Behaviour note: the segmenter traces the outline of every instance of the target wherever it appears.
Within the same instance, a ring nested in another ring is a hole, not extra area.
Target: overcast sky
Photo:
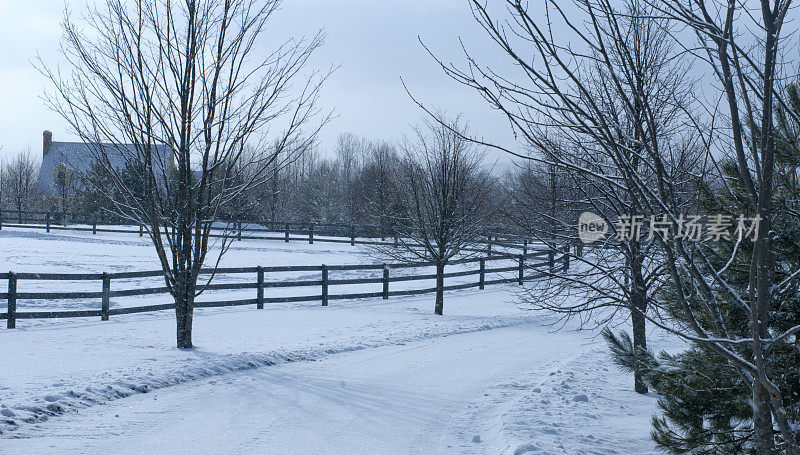
[[[322,99],[325,108],[334,108],[338,117],[323,130],[320,143],[323,152],[331,151],[340,132],[351,132],[371,138],[399,139],[423,114],[408,97],[401,84],[400,76],[420,100],[451,113],[464,113],[475,133],[508,144],[512,141],[508,125],[473,92],[448,79],[416,40],[419,35],[443,59],[460,63],[464,61],[458,42],[460,36],[484,63],[502,60],[473,19],[466,0],[285,0],[281,12],[273,18],[271,33],[287,36],[313,36],[319,28],[324,30],[326,42],[312,63],[321,68],[342,65],[325,86]],[[58,50],[65,3],[58,0],[0,0],[0,148],[0,156],[8,156],[30,147],[35,153],[41,153],[42,130],[53,130],[55,140],[75,140],[64,121],[47,109],[41,97],[48,84],[31,63],[38,55],[54,66],[62,64]],[[85,0],[66,2],[75,14],[85,8]]]

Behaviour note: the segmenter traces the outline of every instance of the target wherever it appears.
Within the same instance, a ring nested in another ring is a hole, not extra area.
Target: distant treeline
[[[404,184],[401,180],[403,154],[396,145],[388,141],[366,139],[352,133],[344,133],[339,136],[332,153],[324,157],[318,146],[308,149],[289,162],[277,162],[271,165],[270,178],[226,204],[223,218],[232,219],[330,223],[371,224],[383,227],[388,231],[403,214],[398,193],[404,191]],[[569,203],[570,182],[542,165],[530,163],[490,174],[496,181],[494,193],[485,195],[493,207],[499,208],[493,224],[500,228],[521,228],[537,235],[571,235],[565,228],[576,218],[579,207]],[[101,166],[96,166],[84,175],[76,175],[56,186],[55,194],[42,192],[38,185],[40,162],[29,150],[0,162],[0,207],[4,210],[91,213],[115,213],[112,200],[107,196],[114,190]],[[140,173],[130,171],[132,181]]]

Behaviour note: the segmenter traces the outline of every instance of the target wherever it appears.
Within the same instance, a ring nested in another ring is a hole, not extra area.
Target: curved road
[[[179,454],[228,453],[382,453],[455,453],[447,441],[450,425],[486,388],[578,352],[585,340],[573,333],[552,333],[535,324],[512,327],[432,339],[400,346],[390,346],[335,355],[316,362],[300,362],[211,378],[130,397],[54,419],[24,433],[20,439],[5,439],[0,444],[0,453],[175,453]]]

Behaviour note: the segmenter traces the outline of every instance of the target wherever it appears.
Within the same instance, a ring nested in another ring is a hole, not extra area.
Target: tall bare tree
[[[357,204],[359,189],[357,185],[357,179],[359,171],[363,168],[363,160],[366,155],[366,151],[369,145],[365,139],[359,137],[352,133],[344,133],[338,137],[335,151],[339,169],[339,179],[340,183],[343,187],[342,193],[344,208],[344,219],[355,223],[360,217],[361,208]]]
[[[568,211],[589,210],[603,219],[615,237],[601,249],[575,258],[578,268],[543,272],[553,279],[543,284],[533,283],[527,299],[538,307],[586,320],[598,314],[598,324],[606,324],[619,309],[629,311],[636,347],[646,347],[645,313],[660,284],[659,256],[653,241],[639,241],[644,228],[620,233],[618,220],[626,219],[641,223],[662,213],[650,194],[639,192],[639,186],[654,183],[654,170],[642,156],[642,142],[666,154],[664,165],[676,172],[674,184],[686,189],[695,156],[693,143],[680,136],[680,128],[686,121],[683,108],[688,89],[678,55],[673,51],[667,21],[647,13],[653,9],[635,0],[621,2],[578,0],[571,2],[544,2],[544,9],[531,10],[527,3],[506,1],[507,17],[497,5],[470,1],[474,17],[514,63],[519,73],[499,74],[470,57],[467,71],[439,62],[452,78],[479,91],[490,104],[506,115],[515,131],[525,141],[525,152],[506,151],[541,164],[555,188],[556,173],[574,189],[569,201]],[[546,197],[551,204],[538,208],[537,218],[521,223],[523,227],[538,223],[545,227],[530,232],[557,249],[555,233],[574,235],[577,218],[556,217],[555,197]],[[648,390],[637,373],[634,380],[636,392],[644,393]],[[687,198],[682,194],[679,202],[684,204]]]
[[[706,347],[726,359],[752,389],[754,448],[760,454],[775,453],[777,434],[779,448],[789,454],[800,454],[800,424],[787,412],[798,407],[797,399],[777,385],[780,378],[773,376],[775,358],[769,352],[792,344],[791,336],[800,332],[800,324],[777,332],[772,322],[776,316],[774,303],[787,284],[794,283],[800,272],[792,270],[776,273],[775,242],[772,224],[775,213],[776,147],[775,106],[786,106],[778,83],[779,71],[786,57],[782,52],[783,32],[792,0],[762,0],[744,3],[700,0],[675,2],[658,2],[653,5],[665,16],[688,27],[697,37],[700,57],[711,65],[712,73],[721,87],[723,119],[729,129],[717,142],[723,154],[732,157],[746,195],[737,207],[741,213],[751,213],[761,220],[750,260],[748,288],[741,290],[730,284],[724,273],[726,265],[718,266],[707,257],[690,249],[681,239],[663,245],[679,302],[688,310],[685,321],[689,328],[680,332],[683,336]],[[710,327],[699,323],[701,317],[718,315],[718,308],[727,300],[733,300],[747,314],[750,330],[749,336],[740,337],[729,332],[726,321],[718,320]],[[674,220],[678,215],[671,204],[673,193],[669,175],[659,174],[659,197]],[[701,312],[691,307],[697,300],[703,304]],[[718,175],[724,189],[724,175]],[[730,258],[732,262],[736,254],[735,249]]]
[[[562,165],[611,183],[623,175],[631,197],[645,211],[637,213],[663,216],[674,235],[686,229],[684,190],[680,176],[684,169],[673,164],[683,149],[701,149],[704,166],[697,171],[706,183],[727,192],[738,213],[761,220],[749,259],[748,285],[743,288],[732,283],[726,272],[739,257],[739,243],[721,259],[708,257],[708,250],[695,247],[693,235],[654,236],[673,297],[681,309],[667,321],[649,313],[645,315],[652,322],[723,358],[752,392],[753,450],[760,454],[772,454],[778,449],[791,454],[800,454],[796,396],[780,385],[773,350],[793,349],[800,325],[780,328],[771,323],[781,310],[775,304],[779,293],[796,284],[800,271],[784,270],[776,274],[772,220],[775,213],[775,106],[785,104],[778,89],[778,71],[788,59],[780,43],[792,0],[723,1],[719,0],[648,0],[628,3],[639,12],[623,12],[610,0],[545,1],[536,5],[510,0],[503,3],[510,17],[505,20],[484,1],[470,0],[476,19],[522,72],[522,79],[481,67],[473,58],[467,71],[443,65],[454,78],[480,91],[490,104],[501,110],[524,140],[536,145],[540,128],[548,126],[560,132],[581,131],[590,145],[612,152],[599,169],[565,161]],[[706,65],[709,89],[717,88],[720,96],[695,111],[676,104],[678,113],[689,120],[675,131],[660,129],[659,113],[645,89],[647,61],[640,61],[625,40],[630,19],[662,20],[675,27],[667,36],[696,68]],[[730,305],[740,308],[749,329],[747,335],[730,331],[730,322],[720,318],[720,307]],[[721,156],[729,157],[745,196],[734,192],[718,161]],[[554,24],[571,35],[569,45],[554,42]],[[603,108],[603,98],[610,93],[620,118]],[[590,68],[601,68],[602,83],[584,78]],[[667,136],[684,134],[688,140],[673,141]],[[697,45],[686,44],[692,35]],[[659,300],[651,299],[650,305],[661,305]]]
[[[467,131],[466,127],[459,119],[451,120],[441,120],[444,124],[428,121],[415,128],[415,136],[401,144],[406,156],[402,163],[402,174],[398,182],[401,187],[396,193],[401,199],[402,214],[394,219],[393,226],[398,233],[398,248],[392,247],[383,250],[401,259],[434,262],[436,269],[436,289],[435,314],[443,315],[444,267],[455,257],[467,253],[466,248],[481,240],[487,220],[491,218],[494,210],[488,202],[490,193],[494,190],[494,182],[487,170],[483,168],[483,155],[479,149],[463,138]]]
[[[368,144],[363,167],[355,182],[357,200],[362,212],[361,221],[377,225],[379,230],[376,234],[385,235],[393,219],[400,215],[401,207],[398,191],[403,191],[397,184],[402,169],[401,158],[395,146],[387,142],[377,141]]]
[[[40,69],[55,86],[47,99],[92,149],[98,162],[106,168],[121,196],[113,201],[119,214],[146,227],[164,272],[165,281],[175,301],[178,348],[191,348],[194,299],[205,289],[197,283],[210,248],[210,230],[220,219],[221,210],[247,190],[271,177],[270,164],[305,149],[329,116],[312,126],[318,111],[315,106],[322,83],[329,73],[305,73],[304,67],[323,40],[321,33],[307,41],[288,39],[272,51],[265,50],[265,31],[281,0],[141,0],[135,1],[109,0],[89,9],[78,23],[69,13],[65,16],[63,53],[73,72],[66,76],[40,62]],[[143,197],[128,189],[120,167],[137,170],[137,180],[144,182]],[[230,229],[226,229],[211,265],[216,266],[228,246]],[[268,146],[267,130],[279,135],[275,146]]]
[[[23,210],[34,210],[38,199],[37,179],[39,170],[39,164],[29,150],[20,153],[2,166],[3,180],[3,194],[10,206],[16,210],[20,218]]]

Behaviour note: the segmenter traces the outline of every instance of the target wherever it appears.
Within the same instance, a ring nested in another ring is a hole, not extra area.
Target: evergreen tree
[[[751,381],[710,348],[697,344],[678,354],[662,353],[658,355],[635,348],[626,332],[616,335],[607,329],[603,333],[611,349],[615,362],[628,371],[639,371],[650,388],[660,395],[659,405],[664,415],[653,418],[652,436],[655,442],[670,453],[717,454],[755,453]],[[777,112],[777,138],[776,187],[774,203],[776,210],[772,226],[775,233],[774,251],[776,262],[775,285],[779,287],[772,301],[769,332],[775,336],[800,323],[800,290],[797,279],[791,275],[800,269],[800,229],[796,220],[800,209],[800,133],[800,124],[794,120],[800,112],[800,91],[796,84],[788,88],[789,107],[795,115],[782,111]],[[798,421],[800,398],[800,335],[796,334],[765,354],[778,371],[772,371],[777,384],[790,402],[786,406],[791,421]],[[716,263],[716,270],[724,269],[725,280],[737,288],[739,295],[747,293],[753,243],[747,241],[737,242],[737,235],[732,235],[731,239],[698,244]],[[753,214],[754,208],[749,207],[734,162],[723,163],[723,169],[730,192],[718,190],[707,181],[700,188],[700,206],[708,213],[724,213],[736,217],[735,209]],[[750,336],[747,311],[731,299],[720,306],[719,319],[724,321],[732,338],[745,338]],[[685,321],[684,312],[673,297],[674,287],[666,286],[660,295],[669,318],[679,324]],[[753,359],[749,343],[735,347],[742,358]],[[710,330],[715,321],[710,317],[697,322]],[[701,305],[700,300],[689,297],[690,304]]]
[[[113,214],[118,212],[114,209],[115,200],[119,202],[126,200],[113,182],[110,172],[103,166],[95,163],[88,172],[81,176],[81,184],[76,193],[76,206],[78,212],[89,214]],[[127,165],[120,173],[125,186],[133,197],[141,200],[144,196],[145,186],[143,180],[141,166],[133,165]]]

